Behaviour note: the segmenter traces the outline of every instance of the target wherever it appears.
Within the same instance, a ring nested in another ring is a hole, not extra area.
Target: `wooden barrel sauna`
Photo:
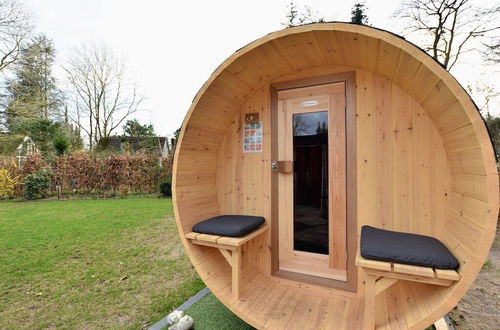
[[[435,237],[445,244],[459,262],[460,279],[448,287],[410,281],[399,281],[376,296],[375,326],[380,329],[424,329],[453,308],[472,284],[486,258],[496,231],[499,194],[495,154],[484,122],[469,95],[451,75],[423,51],[397,35],[370,27],[340,23],[320,23],[285,29],[267,35],[238,50],[219,66],[197,94],[184,121],[175,155],[173,182],[173,200],[178,229],[189,258],[203,280],[220,301],[247,323],[262,329],[359,329],[363,325],[365,274],[354,265],[362,225]],[[198,221],[224,214],[264,216],[269,230],[245,242],[241,249],[241,286],[238,298],[231,294],[232,272],[226,257],[213,247],[195,244],[185,237]]]

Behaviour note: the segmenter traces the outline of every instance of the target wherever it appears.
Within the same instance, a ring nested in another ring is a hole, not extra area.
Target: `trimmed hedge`
[[[172,157],[162,158],[152,155],[141,153],[119,154],[112,154],[104,156],[87,152],[75,152],[71,154],[59,156],[49,161],[45,160],[39,155],[28,156],[23,166],[15,171],[11,163],[0,161],[0,169],[8,169],[12,175],[19,175],[24,186],[16,187],[14,194],[18,196],[24,195],[29,199],[39,196],[44,197],[49,191],[56,191],[57,186],[64,191],[70,190],[80,193],[91,193],[97,191],[114,193],[124,191],[131,193],[157,193],[164,182],[170,182],[172,173]],[[48,178],[47,182],[41,176]]]

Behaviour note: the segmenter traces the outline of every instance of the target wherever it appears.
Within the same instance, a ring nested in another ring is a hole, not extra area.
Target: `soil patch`
[[[500,231],[498,226],[496,236],[487,260],[477,278],[466,294],[458,304],[449,314],[452,321],[458,330],[489,329],[500,329],[499,321],[500,317],[499,299],[500,295]]]

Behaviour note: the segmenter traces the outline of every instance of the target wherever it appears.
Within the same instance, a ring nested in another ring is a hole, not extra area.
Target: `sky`
[[[129,75],[140,87],[146,97],[140,113],[134,115],[143,124],[153,123],[157,135],[167,136],[172,134],[181,124],[196,93],[217,67],[234,52],[249,43],[273,31],[282,29],[289,0],[254,0],[250,1],[224,0],[201,1],[131,0],[24,0],[26,7],[33,13],[37,32],[45,33],[53,42],[57,53],[56,58],[57,65],[62,64],[74,48],[87,44],[103,43],[125,58]],[[349,21],[354,0],[311,0],[295,2],[301,12],[306,4],[327,20]],[[401,0],[367,0],[369,24],[399,33],[396,21],[389,19]],[[471,58],[455,70],[455,75],[463,85],[482,79],[493,79],[498,86],[498,75],[483,78],[473,64],[477,59]],[[64,80],[63,71],[56,66],[54,70],[57,80]]]

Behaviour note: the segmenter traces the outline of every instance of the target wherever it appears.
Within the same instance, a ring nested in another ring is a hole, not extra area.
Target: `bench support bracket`
[[[224,257],[230,266],[232,270],[232,293],[235,298],[239,299],[240,288],[241,282],[241,249],[232,250],[228,250],[223,248],[218,248],[221,253]]]
[[[363,327],[364,330],[371,330],[375,329],[375,302],[376,296],[401,280],[424,283],[433,285],[446,286],[450,286],[456,281],[460,281],[460,274],[453,270],[442,270],[426,267],[412,266],[388,262],[377,261],[366,259],[360,256],[358,251],[355,264],[363,269],[365,276],[365,292],[364,297],[365,301]]]
[[[239,300],[241,289],[242,246],[254,238],[265,233],[268,229],[267,225],[265,224],[253,232],[243,237],[227,237],[214,235],[202,234],[194,232],[190,232],[185,235],[186,239],[190,240],[193,244],[217,248],[228,263],[232,269],[231,280],[232,281],[231,286],[233,296]]]

